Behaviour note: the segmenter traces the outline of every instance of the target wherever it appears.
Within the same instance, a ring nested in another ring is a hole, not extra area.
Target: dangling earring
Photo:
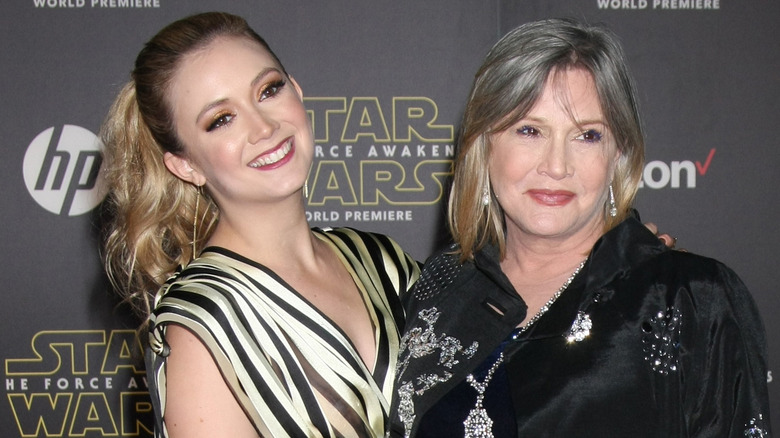
[[[308,184],[308,180],[305,180],[303,187],[303,195],[306,200],[308,200],[309,196]]]
[[[610,184],[609,187],[609,214],[612,218],[617,216],[617,209],[612,184]]]
[[[196,188],[196,200],[193,224],[192,252],[191,260],[195,258],[197,254],[196,250],[197,234],[197,225],[199,213],[199,203],[202,193],[202,186],[198,185]]]
[[[483,188],[482,199],[482,205],[486,207],[490,205],[490,194],[489,183]]]

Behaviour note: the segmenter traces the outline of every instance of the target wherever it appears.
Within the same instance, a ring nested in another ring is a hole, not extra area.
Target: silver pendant
[[[494,436],[492,430],[493,422],[485,410],[479,402],[469,413],[464,423],[464,438],[493,438]]]

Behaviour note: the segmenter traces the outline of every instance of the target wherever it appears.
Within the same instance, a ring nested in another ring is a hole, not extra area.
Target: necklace
[[[492,431],[493,421],[483,407],[484,393],[494,374],[505,358],[502,350],[494,363],[487,372],[482,382],[479,382],[473,374],[469,374],[466,379],[470,386],[476,390],[477,394],[475,405],[469,412],[464,422],[464,438],[493,438],[494,436]],[[548,311],[551,306],[568,287],[586,263],[586,257],[564,283],[527,323],[518,330],[512,337],[514,341]]]

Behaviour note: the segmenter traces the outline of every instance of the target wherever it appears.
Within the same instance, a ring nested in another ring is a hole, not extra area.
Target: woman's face
[[[177,133],[184,146],[184,156],[178,157],[166,156],[166,165],[178,168],[177,175],[197,185],[206,184],[211,194],[223,210],[232,203],[242,205],[246,202],[272,202],[297,192],[302,187],[312,162],[313,144],[311,130],[298,85],[284,74],[271,55],[259,44],[246,38],[219,37],[202,49],[185,56],[173,80],[168,94]]]
[[[601,235],[604,222],[604,207],[608,197],[608,189],[619,154],[600,106],[592,76],[586,70],[571,69],[559,72],[556,81],[550,76],[540,98],[525,117],[505,130],[492,135],[489,158],[489,171],[492,188],[505,214],[508,239],[529,237],[562,240],[577,236]]]

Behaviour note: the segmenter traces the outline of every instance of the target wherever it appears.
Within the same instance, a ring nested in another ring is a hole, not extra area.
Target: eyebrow
[[[281,74],[283,73],[276,67],[268,67],[261,70],[258,74],[250,83],[250,87],[253,88],[257,86],[262,80],[270,74],[275,72]],[[208,104],[197,114],[196,119],[196,123],[199,123],[203,116],[212,109],[224,103],[229,99],[224,98],[223,99],[219,99]]]
[[[598,124],[608,126],[606,119],[592,118],[594,119],[586,119],[582,120],[570,119],[577,125],[581,126]],[[543,117],[536,117],[527,115],[519,119],[517,123],[524,121],[529,121],[539,123],[548,123],[548,119]]]

